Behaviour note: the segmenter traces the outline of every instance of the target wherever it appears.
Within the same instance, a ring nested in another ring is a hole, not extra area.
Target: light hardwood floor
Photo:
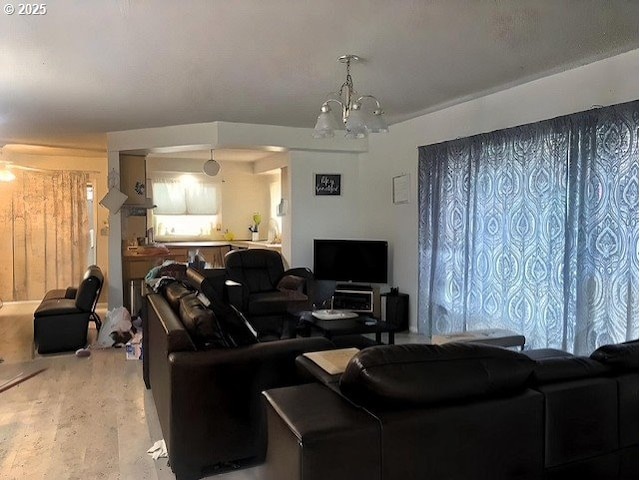
[[[0,480],[75,479],[168,480],[174,478],[165,458],[154,462],[145,451],[156,441],[162,437],[151,393],[144,388],[141,361],[126,361],[123,349],[94,350],[89,358],[78,358],[71,354],[40,356],[32,353],[33,313],[36,303],[6,304],[0,311],[0,359],[0,385],[19,373],[47,367],[46,371],[0,394]],[[216,480],[259,480],[260,467],[209,477]],[[90,332],[90,339],[95,337],[95,330]]]

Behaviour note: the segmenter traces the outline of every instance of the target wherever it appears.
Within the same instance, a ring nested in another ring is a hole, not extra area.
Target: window
[[[184,174],[171,176],[159,176],[152,179],[152,190],[153,200],[156,206],[152,215],[152,225],[154,229],[156,240],[179,240],[190,239],[209,240],[214,238],[218,230],[220,222],[220,190],[217,183],[202,174]]]
[[[584,355],[605,344],[638,338],[638,105],[636,101],[420,148],[419,179],[419,308],[420,330],[430,335],[485,328],[507,328],[524,334],[529,348],[557,348]]]

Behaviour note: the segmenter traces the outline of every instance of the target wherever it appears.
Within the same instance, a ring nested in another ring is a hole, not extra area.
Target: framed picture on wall
[[[393,195],[393,204],[409,204],[409,194],[410,178],[409,174],[404,174],[397,176],[393,177],[393,183],[392,187]]]
[[[315,195],[318,196],[337,196],[341,195],[341,174],[326,174],[315,174],[315,183],[314,181]]]

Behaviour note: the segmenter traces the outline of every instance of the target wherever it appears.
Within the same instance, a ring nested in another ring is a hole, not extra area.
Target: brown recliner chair
[[[275,251],[264,249],[232,250],[225,255],[226,283],[229,302],[246,316],[249,321],[257,331],[260,340],[273,340],[281,338],[290,338],[296,336],[295,326],[297,322],[296,312],[311,309],[313,273],[307,268],[294,268],[285,271],[281,254]]]
[[[86,346],[88,325],[89,321],[94,321],[98,330],[101,325],[101,321],[95,310],[104,280],[102,272],[98,266],[92,265],[86,271],[82,281],[77,288],[70,287],[65,290],[52,290],[48,292],[34,313],[34,342],[39,353],[50,353],[75,350]]]

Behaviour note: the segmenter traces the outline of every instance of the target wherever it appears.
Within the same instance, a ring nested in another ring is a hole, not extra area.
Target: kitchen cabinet
[[[129,310],[132,315],[138,312],[131,312],[131,281],[141,281],[153,267],[161,264],[166,260],[171,260],[178,261],[175,253],[171,252],[160,255],[148,255],[137,253],[133,254],[125,251],[122,258],[123,288],[123,304]]]
[[[199,252],[204,259],[206,263],[210,264],[213,268],[224,268],[224,255],[231,250],[231,246],[225,242],[182,242],[173,244],[165,244],[174,257],[175,261],[182,262],[188,262],[189,258],[189,252]]]

